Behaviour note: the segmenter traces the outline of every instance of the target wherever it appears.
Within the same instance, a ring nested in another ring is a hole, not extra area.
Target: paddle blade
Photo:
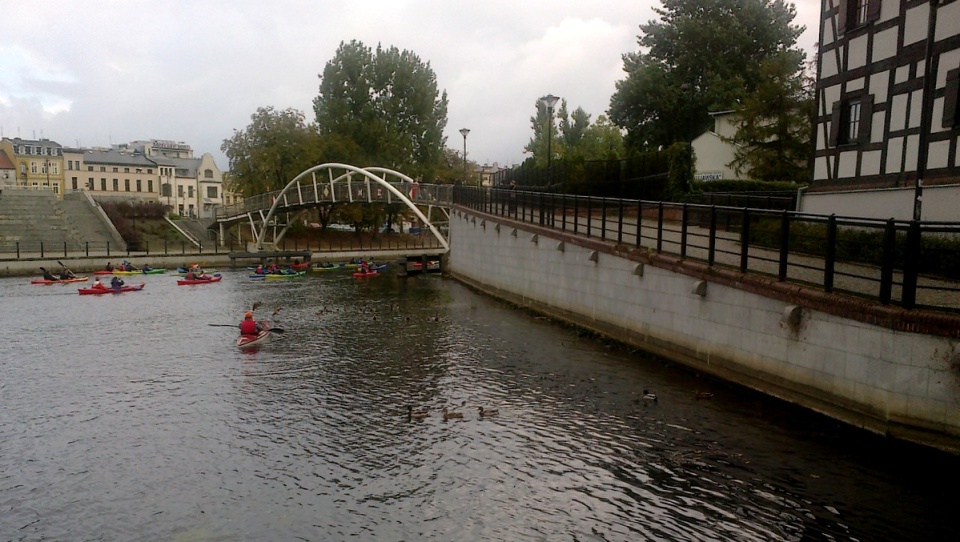
[[[274,333],[282,334],[285,333],[285,329],[281,328],[271,328],[267,331]]]

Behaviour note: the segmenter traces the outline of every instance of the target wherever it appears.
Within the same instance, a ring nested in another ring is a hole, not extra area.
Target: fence
[[[574,234],[647,249],[714,266],[722,266],[835,292],[877,300],[881,303],[946,311],[960,311],[960,223],[877,220],[805,214],[782,210],[575,196],[543,192],[460,187],[454,194],[456,204],[479,211]]]

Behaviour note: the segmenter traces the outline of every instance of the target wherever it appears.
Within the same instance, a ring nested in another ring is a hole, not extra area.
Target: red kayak
[[[98,270],[93,273],[95,275],[112,275],[114,271],[110,270]]]
[[[361,272],[357,272],[353,273],[353,277],[358,278],[371,277],[380,275],[380,271],[370,271],[365,273]]]
[[[66,279],[49,280],[43,279],[36,279],[31,281],[31,284],[40,285],[60,284],[69,283],[80,282],[84,282],[88,280],[88,276],[81,276],[83,277],[78,277]]]
[[[141,283],[136,285],[128,285],[122,286],[119,291],[111,287],[95,288],[82,288],[78,289],[79,295],[95,295],[110,294],[123,293],[133,291],[138,291],[143,289],[146,283]]]
[[[219,272],[209,278],[205,279],[181,279],[177,280],[177,285],[186,285],[205,284],[218,282],[222,279],[222,275]]]
[[[270,330],[271,324],[267,320],[258,322],[263,329],[256,335],[239,335],[237,342],[237,346],[241,349],[251,349],[270,341]]]

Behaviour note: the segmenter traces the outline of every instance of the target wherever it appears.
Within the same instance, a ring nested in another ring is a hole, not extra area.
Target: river
[[[0,278],[0,540],[576,540],[580,541],[695,540],[954,540],[960,458],[870,435],[738,387],[718,382],[477,294],[454,281],[435,276],[352,279],[348,274],[317,273],[292,281],[251,283],[241,271],[227,271],[221,283],[179,288],[172,275],[143,277],[144,291],[110,296],[77,296],[75,286],[33,286],[24,278]],[[207,324],[235,324],[254,303],[285,332],[254,353],[237,351],[236,330]],[[408,420],[408,406],[429,411],[426,420]],[[464,415],[444,422],[443,406]],[[479,406],[499,410],[496,416],[479,417]],[[656,403],[643,399],[645,388],[657,397]]]

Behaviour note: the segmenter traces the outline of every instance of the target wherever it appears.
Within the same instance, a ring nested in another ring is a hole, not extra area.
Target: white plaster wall
[[[867,53],[867,35],[865,34],[850,40],[847,44],[848,51],[847,64],[847,70],[855,69],[866,65]]]
[[[956,438],[960,436],[960,387],[950,365],[953,346],[948,339],[899,332],[805,309],[801,325],[795,330],[781,323],[786,303],[711,282],[704,297],[693,294],[694,278],[647,264],[641,277],[633,273],[638,263],[602,252],[596,262],[590,261],[591,250],[567,243],[561,252],[557,241],[541,234],[534,244],[531,233],[503,226],[497,233],[494,220],[483,221],[467,212],[455,212],[450,221],[451,243],[448,268],[455,275],[548,308],[578,315],[588,327],[595,321],[674,345],[677,351],[692,352],[700,362],[722,364],[770,384],[772,393],[778,385],[785,389],[811,388],[840,405],[849,400],[887,414],[887,420],[913,420],[935,427]]]
[[[929,5],[925,2],[913,7],[907,10],[904,23],[904,46],[926,39],[927,35],[927,24],[929,13]],[[897,2],[884,2],[884,4],[891,3],[895,4]],[[918,66],[918,74],[922,72]]]
[[[877,62],[897,55],[897,43],[898,31],[897,26],[883,31],[876,33],[873,38],[873,52],[872,61]]]
[[[729,165],[735,157],[735,148],[732,144],[725,142],[716,134],[712,132],[706,132],[692,142],[696,159],[696,170],[695,175],[717,172],[721,175],[720,179],[737,179],[741,178]]]
[[[914,187],[910,187],[894,189],[833,192],[827,193],[804,193],[798,204],[799,210],[805,213],[883,219],[912,220],[913,214]],[[926,221],[960,221],[960,184],[951,186],[925,186],[923,190],[922,209],[922,219]]]

